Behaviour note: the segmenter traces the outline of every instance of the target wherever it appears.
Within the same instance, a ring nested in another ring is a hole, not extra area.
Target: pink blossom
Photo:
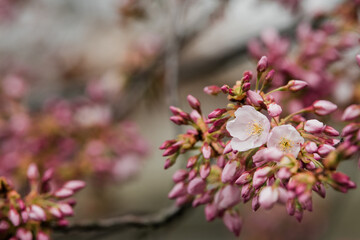
[[[228,131],[232,137],[231,144],[232,149],[239,151],[246,151],[250,149],[258,147],[262,145],[266,142],[267,138],[270,128],[270,123],[266,116],[257,111],[253,107],[249,106],[244,106],[235,110],[235,119],[228,122],[226,126]]]
[[[317,100],[319,101],[315,101],[312,106],[313,106],[314,112],[319,115],[325,115],[329,114],[333,112],[337,109],[337,106],[331,102],[326,100]]]
[[[304,130],[310,133],[321,133],[323,131],[324,127],[325,127],[323,123],[315,119],[310,120],[306,121],[306,122],[304,126]]]
[[[291,125],[281,125],[283,126],[278,126],[274,127],[270,133],[268,138],[267,145],[269,147],[273,147],[277,148],[285,153],[289,153],[296,157],[300,151],[301,146],[304,142],[304,139],[295,128]]]

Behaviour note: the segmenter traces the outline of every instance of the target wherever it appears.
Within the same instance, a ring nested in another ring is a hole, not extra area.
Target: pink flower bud
[[[205,213],[206,219],[207,221],[211,221],[215,219],[217,215],[217,209],[215,204],[207,204],[205,207]]]
[[[252,200],[252,207],[253,211],[257,211],[260,206],[259,199],[259,195],[255,195]]]
[[[212,150],[211,149],[211,148],[208,143],[205,142],[202,147],[202,149],[201,147],[202,153],[205,159],[210,159]]]
[[[276,173],[278,174],[276,174],[279,179],[285,180],[290,178],[291,177],[291,173],[289,169],[285,167],[283,167]]]
[[[202,166],[201,164],[200,170],[200,174],[201,178],[205,179],[209,176],[211,169],[209,164],[203,164]]]
[[[360,65],[360,54],[357,54],[356,56],[356,60],[359,67]]]
[[[227,110],[225,109],[215,109],[215,110],[211,112],[208,116],[209,119],[221,117],[226,111],[227,113]]]
[[[60,218],[64,217],[63,216],[59,208],[55,207],[50,207],[49,210],[50,214],[51,214],[55,217],[60,219]]]
[[[331,151],[335,150],[336,149],[332,146],[328,144],[322,144],[324,145],[320,145],[318,150],[318,154],[323,157],[327,156]]]
[[[359,124],[355,123],[351,123],[349,124],[343,128],[341,136],[342,135],[344,137],[348,136],[352,134],[358,130],[359,130],[360,127]]]
[[[197,156],[193,156],[188,159],[186,167],[188,168],[192,168],[196,163],[198,158]]]
[[[186,188],[184,182],[180,182],[176,184],[175,184],[171,191],[170,192],[169,191],[168,198],[172,199],[182,196],[186,194]]]
[[[227,93],[229,92],[229,86],[227,85],[223,85],[221,88],[222,92],[226,94]]]
[[[174,144],[175,142],[176,144],[176,140],[168,140],[164,142],[159,148],[159,149],[163,150],[168,148]]]
[[[175,183],[183,181],[187,178],[188,174],[188,172],[187,171],[183,169],[180,169],[178,170],[174,173],[172,178],[174,182],[177,182]]]
[[[268,84],[269,83],[273,80],[275,74],[275,70],[270,70],[267,74],[265,78],[265,80]]]
[[[216,203],[219,210],[224,210],[232,207],[239,203],[241,199],[240,196],[240,190],[237,186],[233,185],[227,185],[217,193],[218,195]]]
[[[257,71],[259,72],[263,72],[267,69],[268,65],[268,60],[266,56],[262,56],[257,65]]]
[[[269,209],[273,207],[273,206],[278,200],[279,195],[278,190],[270,186],[265,186],[261,191],[259,195],[259,201],[260,205],[266,209]]]
[[[215,85],[210,85],[212,86],[207,86],[204,88],[204,92],[210,95],[217,95],[221,90],[221,88]]]
[[[249,172],[245,172],[241,174],[240,177],[234,182],[238,185],[243,185],[249,182],[250,180],[251,182],[251,174],[250,176]]]
[[[303,212],[299,210],[295,210],[295,211],[294,215],[298,222],[301,222],[303,217]]]
[[[324,130],[324,133],[329,136],[333,136],[334,137],[339,136],[339,132],[337,130],[330,126],[326,126]]]
[[[331,113],[337,110],[337,106],[331,102],[330,101],[322,100],[317,100],[319,101],[315,101],[312,106],[314,110],[315,113],[319,115],[326,115]]]
[[[54,174],[54,169],[52,168],[48,168],[50,169],[47,169],[44,173],[42,177],[42,181],[43,183],[47,182],[51,180]]]
[[[162,156],[168,156],[172,155],[178,151],[182,144],[181,140],[180,142],[178,142],[167,148],[164,152]]]
[[[200,109],[200,103],[198,99],[191,95],[188,95],[187,98],[188,101],[190,106],[195,110],[198,110],[196,111],[201,112]]]
[[[225,166],[222,172],[221,179],[223,183],[232,182],[234,179],[237,169],[237,162],[235,161],[229,161]]]
[[[59,203],[58,206],[60,210],[64,217],[65,216],[71,216],[73,215],[73,211],[72,207],[68,204],[64,203]]]
[[[282,158],[284,155],[284,153],[280,150],[278,148],[272,147],[268,147],[270,148],[265,148],[263,153],[263,157],[266,162],[279,162]]]
[[[286,208],[289,215],[292,216],[295,214],[295,206],[294,201],[289,199],[286,204]]]
[[[321,122],[315,119],[310,120],[306,121],[304,128],[304,130],[310,133],[317,134],[315,133],[320,133],[322,132],[324,128],[324,124]]]
[[[50,240],[50,237],[48,235],[41,231],[39,231],[37,235],[37,239],[35,240]]]
[[[176,199],[176,206],[181,206],[188,202],[189,199],[187,195],[182,196],[178,197]]]
[[[178,116],[171,116],[169,119],[174,123],[178,125],[182,125],[186,123],[186,122],[182,117],[177,115]]]
[[[171,158],[167,158],[169,159],[166,159],[164,165],[164,169],[167,169],[173,165],[175,161],[174,162]]]
[[[10,226],[8,222],[4,220],[0,221],[0,232],[2,232],[8,230]]]
[[[250,71],[245,71],[243,74],[243,80],[244,82],[248,82],[252,80],[253,76],[253,73]]]
[[[241,191],[241,197],[245,199],[250,195],[251,191],[251,186],[248,182],[248,184],[243,185]]]
[[[37,166],[33,163],[31,163],[28,168],[27,172],[27,176],[29,180],[34,181],[36,181],[39,177],[39,172]]]
[[[230,140],[226,145],[223,151],[223,154],[226,154],[231,152],[232,150],[232,146],[231,148]]]
[[[233,213],[225,212],[224,216],[223,217],[223,221],[225,225],[229,230],[235,234],[235,236],[239,236],[241,231],[242,225],[242,221],[240,217],[237,213]]]
[[[22,228],[19,228],[16,233],[16,237],[20,240],[32,240],[33,238],[32,233],[29,231]]]
[[[247,92],[247,96],[251,103],[255,106],[259,106],[263,103],[263,99],[257,92],[250,90],[248,91]]]
[[[226,160],[224,155],[220,155],[217,160],[217,166],[221,168],[224,168],[226,163]]]
[[[353,104],[346,108],[346,110],[344,112],[342,117],[342,121],[350,121],[355,119],[360,116],[360,105]]]
[[[190,114],[190,118],[191,118],[193,122],[197,123],[199,119],[203,119],[202,118],[199,112],[195,110],[193,110]]]
[[[196,171],[198,170],[193,169],[189,172],[188,176],[188,180],[190,181],[196,177],[198,172]]]
[[[271,169],[270,167],[266,167],[262,168],[258,168],[255,172],[253,178],[253,187],[256,189],[260,187],[260,186],[264,184],[267,179],[267,174],[270,173]]]
[[[206,186],[206,182],[202,179],[198,177],[193,179],[189,182],[187,189],[187,192],[192,195],[195,195],[200,194],[204,192]]]
[[[249,91],[251,88],[251,83],[247,82],[242,85],[242,90],[245,92]]]
[[[268,112],[271,117],[275,117],[279,116],[282,112],[282,110],[281,106],[275,103],[272,103],[268,105],[267,108]]]
[[[69,189],[75,191],[75,192],[80,190],[84,188],[86,185],[87,184],[83,181],[79,180],[73,180],[66,182],[63,186],[63,188]]]
[[[21,216],[23,223],[26,223],[27,222],[29,218],[28,213],[26,210],[24,210],[21,212]]]
[[[13,208],[11,207],[8,213],[8,217],[12,224],[16,227],[20,225],[20,216],[18,212]]]
[[[70,189],[64,188],[60,188],[62,189],[57,190],[54,194],[55,197],[60,198],[67,198],[73,195],[74,193],[74,191]]]
[[[45,212],[42,208],[37,205],[31,205],[29,214],[29,218],[35,220],[41,221],[45,221],[46,220],[46,216]]]
[[[298,80],[290,80],[287,85],[289,88],[289,90],[293,91],[297,91],[301,90],[309,85],[308,84],[308,83],[304,81]]]

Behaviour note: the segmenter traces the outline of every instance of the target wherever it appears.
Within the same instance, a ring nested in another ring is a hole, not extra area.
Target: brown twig
[[[155,213],[144,215],[133,215],[133,214],[110,218],[93,221],[87,221],[71,224],[66,227],[56,227],[54,231],[62,233],[79,232],[86,232],[90,231],[94,232],[105,231],[120,231],[127,228],[148,229],[154,229],[158,228],[163,227],[173,222],[181,216],[183,216],[190,206],[186,206],[178,207],[173,205]]]

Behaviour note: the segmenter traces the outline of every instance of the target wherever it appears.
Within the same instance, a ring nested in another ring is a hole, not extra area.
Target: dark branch
[[[174,204],[173,206],[163,209],[158,212],[152,214],[144,215],[125,215],[117,217],[99,220],[76,223],[70,225],[66,227],[56,227],[55,231],[63,233],[77,232],[100,231],[120,231],[128,228],[147,229],[154,229],[166,226],[173,222],[181,216],[183,216],[190,206],[176,207]]]

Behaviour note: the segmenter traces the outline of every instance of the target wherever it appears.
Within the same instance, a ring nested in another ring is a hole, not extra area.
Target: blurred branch
[[[91,222],[85,222],[75,223],[70,225],[66,227],[56,227],[55,230],[62,233],[80,232],[97,231],[120,231],[129,228],[148,229],[150,230],[166,226],[185,214],[185,213],[189,208],[189,206],[185,206],[179,207],[173,205],[155,213],[146,215],[135,215],[131,214],[112,218],[104,219]]]
[[[143,98],[148,90],[158,79],[157,77],[164,71],[164,62],[168,62],[165,67],[169,69],[170,64],[174,71],[174,56],[170,57],[176,53],[176,58],[178,58],[178,53],[192,43],[196,38],[213,24],[214,20],[223,15],[225,9],[230,0],[221,0],[218,6],[211,14],[210,20],[206,22],[203,26],[194,28],[193,30],[185,29],[179,32],[180,26],[173,30],[173,41],[170,35],[170,43],[167,48],[162,50],[150,65],[144,69],[132,75],[129,80],[123,96],[118,101],[116,112],[116,116],[120,119],[127,117],[127,116]],[[176,76],[178,79],[178,66],[176,66]],[[171,73],[171,78],[174,78],[174,73]],[[178,80],[172,82],[177,85]],[[167,78],[170,77],[168,72]],[[171,100],[176,102],[176,99]],[[178,21],[180,19],[174,19]]]

